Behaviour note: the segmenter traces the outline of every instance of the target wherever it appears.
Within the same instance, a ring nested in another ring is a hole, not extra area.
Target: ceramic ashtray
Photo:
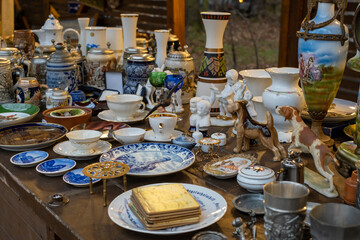
[[[246,154],[234,154],[236,155],[231,155],[225,156],[205,164],[203,168],[204,171],[208,174],[217,178],[222,179],[226,179],[234,177],[238,174],[238,169],[241,167],[246,167],[251,165],[255,163],[256,162],[256,158],[254,156]]]
[[[237,181],[240,186],[246,189],[250,192],[262,192],[263,190],[263,186],[267,183],[269,183],[275,181],[275,172],[271,169],[267,167],[256,165],[257,166],[253,166],[243,167],[239,169],[237,177]]]
[[[57,158],[59,159],[54,159],[48,160],[37,165],[36,170],[38,172],[43,174],[47,176],[60,176],[62,175],[76,166],[76,162],[74,160],[63,158]]]
[[[15,165],[22,167],[30,167],[35,166],[39,163],[45,160],[49,155],[47,152],[41,151],[25,151],[27,152],[22,152],[15,155],[11,157],[10,162],[14,164]]]

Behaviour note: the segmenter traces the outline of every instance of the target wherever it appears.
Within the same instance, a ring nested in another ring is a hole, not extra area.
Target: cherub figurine
[[[210,115],[211,105],[209,101],[205,100],[199,100],[201,101],[197,102],[196,109],[197,107],[197,114],[196,125],[200,126],[199,127],[199,131],[207,131],[211,124],[210,119]]]
[[[257,113],[255,109],[254,104],[252,100],[253,99],[253,95],[250,90],[246,90],[244,94],[244,98],[242,98],[248,102],[246,108],[247,106],[247,109],[251,117],[256,119],[257,115]]]
[[[219,102],[220,108],[220,112],[218,116],[217,117],[218,119],[227,120],[231,120],[233,116],[229,112],[227,108],[228,102],[233,100],[234,94],[234,86],[236,82],[237,84],[238,78],[238,73],[236,70],[232,69],[226,72],[227,83],[226,84],[224,88],[221,92],[220,94],[218,90],[217,89],[218,94],[216,96]]]
[[[189,106],[191,114],[189,119],[190,123],[190,131],[195,131],[196,124],[198,116],[197,113],[197,103],[202,100],[200,97],[194,97],[190,99]]]

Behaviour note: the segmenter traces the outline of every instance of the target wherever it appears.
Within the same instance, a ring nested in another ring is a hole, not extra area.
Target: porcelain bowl
[[[127,128],[119,129],[113,132],[113,138],[122,144],[129,144],[142,142],[144,139],[145,134],[146,132],[144,129],[140,128],[135,128],[129,127],[131,128]]]
[[[251,166],[243,167],[238,170],[237,181],[240,186],[244,188],[250,192],[262,192],[263,190],[263,186],[268,183],[272,182],[276,180],[275,173],[272,169],[263,166],[259,166],[258,165],[254,166]]]
[[[43,117],[46,122],[60,124],[64,126],[68,129],[70,129],[76,125],[89,122],[92,115],[92,110],[88,108],[84,107],[74,106],[67,106],[63,107],[59,107],[53,108],[48,109],[43,112]]]
[[[76,130],[70,132],[66,134],[67,137],[70,141],[73,146],[78,149],[78,152],[81,152],[92,153],[92,148],[95,147],[100,138],[102,134],[102,132],[93,130]]]
[[[118,120],[131,118],[140,111],[142,111],[145,107],[144,103],[142,102],[143,98],[140,96],[133,94],[113,94],[115,95],[110,95],[106,97],[107,104],[108,108],[116,114]]]

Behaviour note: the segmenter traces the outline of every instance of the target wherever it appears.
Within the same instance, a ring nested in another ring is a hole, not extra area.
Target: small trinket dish
[[[119,143],[124,144],[140,143],[140,142],[144,141],[144,137],[146,132],[144,129],[140,128],[131,127],[129,128],[125,128],[117,130],[113,132],[113,138],[119,142]]]
[[[232,203],[233,203],[235,208],[242,212],[249,213],[252,211],[256,213],[254,214],[262,215],[265,213],[264,210],[263,200],[264,200],[264,194],[254,193],[252,194],[242,194],[232,199]]]
[[[184,134],[182,134],[182,135],[174,139],[172,139],[172,143],[176,145],[178,145],[186,148],[190,150],[191,150],[195,147],[196,143],[194,138],[189,136],[187,136]]]
[[[238,172],[237,179],[238,184],[250,192],[262,192],[263,190],[263,186],[267,183],[275,181],[275,172],[271,169],[267,167],[257,165],[255,166],[251,166],[240,168]]]
[[[251,165],[256,162],[256,158],[250,155],[244,154],[233,154],[235,155],[230,155],[222,157],[213,161],[209,162],[204,165],[203,170],[208,174],[217,178],[222,179],[226,179],[230,178],[235,177],[238,173],[239,168],[246,167]]]
[[[219,147],[219,145],[221,141],[218,139],[211,138],[207,137],[206,137],[199,140],[199,145],[200,143],[202,152],[209,153],[213,153],[214,149],[215,146]],[[216,152],[217,152],[219,148],[217,148]]]
[[[48,160],[37,165],[36,170],[38,172],[43,174],[47,176],[60,176],[62,175],[76,166],[76,162],[74,160],[62,158],[57,158],[59,159],[54,159]]]
[[[25,151],[27,152],[22,152],[12,156],[10,160],[10,162],[14,164],[15,165],[22,167],[31,167],[35,166],[39,163],[45,160],[49,155],[47,152],[43,151]]]
[[[218,132],[217,133],[213,133],[211,136],[211,138],[219,139],[221,142],[220,141],[220,146],[225,146],[226,144],[226,139],[227,141],[226,136],[226,134]]]
[[[192,240],[206,240],[210,239],[219,240],[227,240],[227,237],[221,233],[220,232],[210,231],[205,231],[197,233],[194,237],[193,235]]]
[[[80,168],[69,171],[63,177],[64,182],[77,187],[86,187],[90,185],[90,178],[84,175],[82,171],[83,171],[83,168]],[[102,179],[96,178],[92,178],[92,182],[93,184],[98,182]]]

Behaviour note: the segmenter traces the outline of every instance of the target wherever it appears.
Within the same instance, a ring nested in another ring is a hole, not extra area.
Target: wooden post
[[[167,26],[172,29],[172,33],[176,35],[177,35],[182,46],[184,45],[185,41],[185,1],[183,0],[167,0]]]
[[[2,0],[1,3],[1,35],[4,36],[8,36],[12,34],[13,34],[14,28],[14,0]]]

